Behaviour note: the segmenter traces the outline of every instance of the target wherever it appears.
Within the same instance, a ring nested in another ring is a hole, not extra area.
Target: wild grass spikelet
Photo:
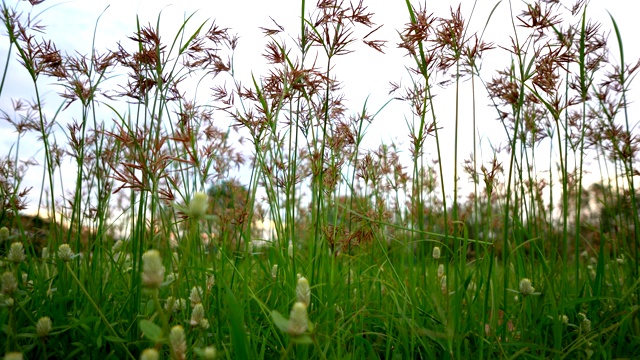
[[[162,264],[162,259],[158,250],[153,249],[145,252],[142,256],[143,267],[142,280],[143,286],[150,289],[158,289],[164,280],[165,267]]]
[[[300,277],[297,282],[296,291],[296,293],[297,301],[303,303],[307,306],[311,305],[310,304],[311,297],[310,288],[308,280],[304,277]]]
[[[7,260],[14,263],[19,263],[25,260],[26,258],[25,254],[24,245],[20,242],[13,242],[10,247],[9,253],[7,255]]]
[[[185,212],[190,218],[197,219],[203,218],[207,213],[209,205],[209,198],[207,194],[203,192],[196,192],[193,196],[188,205]]]
[[[186,359],[187,346],[185,333],[183,326],[177,325],[171,328],[169,337],[169,341],[171,349],[171,359],[176,360],[182,360]]]
[[[69,245],[67,244],[63,244],[59,246],[58,251],[58,258],[64,262],[68,262],[69,261],[73,258],[74,254]]]
[[[18,286],[18,282],[14,273],[10,272],[6,271],[8,272],[3,273],[0,280],[1,284],[1,290],[3,294],[11,296],[13,294],[17,291]]]
[[[143,350],[140,356],[140,360],[158,360],[159,358],[159,351],[154,348],[148,348],[144,350]]]
[[[532,285],[532,284],[531,280],[527,278],[523,278],[522,280],[521,278],[519,285],[519,289],[520,293],[524,296],[526,296],[530,295],[534,293],[535,289]]]
[[[37,321],[36,326],[36,333],[40,338],[44,338],[48,336],[51,331],[52,327],[52,322],[50,318],[46,316],[42,317]]]
[[[304,302],[296,302],[293,306],[290,315],[289,323],[289,327],[287,331],[291,336],[299,336],[303,334],[307,331],[308,327],[307,306]]]

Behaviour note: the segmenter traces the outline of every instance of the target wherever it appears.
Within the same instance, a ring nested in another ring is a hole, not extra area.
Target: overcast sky
[[[116,50],[118,41],[124,42],[135,32],[137,15],[141,24],[156,24],[159,13],[163,35],[170,36],[175,33],[185,17],[195,12],[191,29],[209,19],[239,35],[240,39],[235,55],[235,70],[240,80],[249,81],[252,73],[258,76],[266,74],[266,66],[261,55],[267,40],[259,27],[273,27],[271,17],[286,29],[281,38],[296,37],[300,27],[300,1],[245,0],[203,1],[130,0],[98,0],[66,1],[48,0],[32,9],[32,17],[36,16],[47,26],[46,37],[52,39],[64,52],[89,54],[97,22],[96,49]],[[352,113],[360,112],[367,97],[369,110],[374,112],[390,99],[389,82],[406,84],[409,80],[405,66],[412,66],[402,50],[397,49],[398,33],[409,20],[405,0],[364,0],[365,4],[374,15],[373,22],[384,25],[373,38],[388,41],[385,55],[358,43],[354,53],[337,59],[335,71],[344,84],[344,90]],[[604,29],[613,29],[607,11],[613,15],[619,25],[625,44],[626,62],[631,63],[640,58],[640,50],[637,39],[640,29],[637,12],[630,8],[630,1],[614,0],[591,0],[586,17],[602,22]],[[412,116],[406,104],[393,102],[374,121],[365,140],[368,147],[375,148],[380,141],[402,143],[406,152],[408,143],[406,119]],[[478,96],[479,134],[483,141],[485,162],[492,156],[487,150],[490,141],[495,145],[504,140],[502,127],[496,120],[495,110],[489,108],[486,93],[480,90]],[[6,87],[0,100],[0,106],[7,112],[10,99],[20,97],[33,98],[32,86],[27,81],[26,73],[15,61],[10,64]],[[485,40],[507,47],[512,33],[508,0],[498,5],[485,34]],[[454,115],[445,110],[453,106],[452,89],[444,89],[435,105],[443,129],[444,149],[447,154],[453,153],[452,140],[453,122],[446,120]],[[483,65],[485,82],[491,79],[493,69],[501,69],[509,65],[509,55],[504,49],[494,49],[485,57]],[[497,1],[478,0],[470,27],[472,32],[481,30]],[[460,163],[471,151],[469,145],[472,140],[470,106],[463,106]],[[429,11],[443,17],[449,16],[449,6],[457,6],[459,2],[445,1],[426,1]],[[3,122],[0,126],[0,154],[6,154],[16,138]],[[21,150],[22,157],[43,157],[35,141],[26,139],[27,146]],[[52,86],[44,94],[45,99],[56,106],[61,102],[55,93],[60,89]],[[469,18],[474,1],[461,0],[464,19]],[[0,59],[6,59],[8,39],[4,36],[0,45]],[[26,182],[39,190],[40,170]],[[17,5],[24,12],[29,12],[32,6],[25,0]],[[615,35],[611,33],[609,45],[617,55]],[[513,0],[513,7],[521,9],[523,2]],[[428,156],[435,158],[435,147],[430,147]],[[307,6],[311,11],[316,1],[307,1]],[[462,101],[468,105],[470,101],[468,97]],[[80,114],[68,114],[77,119]],[[463,176],[460,181],[464,183],[468,180]],[[9,1],[10,7],[17,3]]]

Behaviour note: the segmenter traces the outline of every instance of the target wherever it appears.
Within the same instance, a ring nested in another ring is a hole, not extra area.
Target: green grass
[[[154,26],[140,24],[117,51],[96,50],[87,56],[59,52],[37,25],[3,1],[2,17],[10,49],[4,69],[19,63],[33,85],[33,101],[14,101],[14,109],[3,109],[3,119],[17,130],[15,143],[0,160],[0,247],[1,251],[0,340],[6,358],[93,358],[364,359],[514,358],[535,359],[607,359],[640,357],[640,324],[638,319],[640,214],[637,194],[638,128],[628,114],[628,92],[637,67],[625,63],[622,36],[612,18],[619,53],[610,52],[601,29],[587,19],[583,6],[571,13],[558,5],[533,3],[521,13],[512,12],[512,44],[493,44],[469,27],[461,12],[432,15],[406,1],[407,23],[395,40],[413,62],[408,70],[409,84],[395,89],[394,100],[406,104],[408,148],[392,143],[371,150],[362,147],[365,131],[388,104],[369,110],[367,102],[353,115],[345,106],[332,69],[351,52],[357,33],[376,30],[375,17],[356,3],[317,8],[302,0],[299,34],[280,36],[281,29],[267,30],[264,54],[272,69],[242,84],[235,74],[232,57],[238,38],[212,22],[196,23],[190,16],[172,37],[160,37],[161,17]],[[42,182],[37,205],[50,220],[30,219],[22,212],[33,195],[22,184],[33,163],[24,163],[21,141],[30,135],[41,139]],[[488,158],[481,156],[476,117],[485,92],[508,141],[507,149],[496,148]],[[186,78],[214,81],[205,105],[185,97]],[[506,48],[503,71],[488,75],[481,71],[483,53]],[[62,91],[55,112],[44,110],[42,84],[53,79]],[[445,162],[442,128],[454,126],[453,161]],[[467,130],[473,133],[473,153],[463,161],[459,141]],[[455,92],[453,104],[435,100],[443,78]],[[589,185],[583,177],[588,162],[597,164],[601,181]],[[70,161],[79,168],[74,182],[69,184],[61,164]],[[372,51],[386,49],[373,33],[365,38]],[[461,195],[465,175],[473,186],[469,195]],[[232,144],[243,135],[252,152]],[[472,119],[462,118],[461,109],[471,107]],[[221,127],[219,117],[231,119],[232,127]],[[266,233],[257,224],[262,221],[273,224]],[[4,75],[0,95],[8,94]]]

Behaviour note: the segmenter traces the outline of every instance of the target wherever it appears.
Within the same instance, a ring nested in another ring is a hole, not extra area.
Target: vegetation
[[[529,1],[520,13],[513,12],[511,44],[492,44],[468,27],[461,6],[447,14],[432,14],[423,6],[406,2],[407,23],[395,40],[413,62],[408,85],[393,84],[393,99],[407,104],[408,150],[392,142],[369,150],[362,146],[366,129],[379,113],[366,107],[350,115],[333,66],[351,53],[358,33],[372,51],[385,51],[386,41],[373,40],[378,28],[363,2],[321,1],[314,5],[301,1],[300,33],[289,37],[279,24],[263,29],[267,43],[262,53],[272,68],[244,84],[234,74],[233,53],[240,39],[214,22],[196,23],[189,17],[169,40],[160,37],[161,17],[155,25],[141,25],[112,51],[93,50],[90,54],[62,53],[46,36],[45,27],[3,1],[1,12],[9,46],[0,96],[7,97],[6,69],[17,60],[32,82],[32,100],[12,99],[13,108],[2,110],[3,125],[15,129],[15,142],[0,159],[1,341],[5,358],[185,359],[190,358],[271,359],[605,358],[640,358],[639,269],[638,123],[628,116],[630,83],[640,64],[629,65],[615,20],[613,42],[597,24],[587,19],[584,0],[568,8],[555,1]],[[479,155],[475,104],[485,92],[509,144],[495,149],[488,162]],[[500,47],[510,52],[503,69],[488,77],[480,71],[484,54]],[[58,109],[46,112],[41,84],[54,80],[60,88]],[[185,90],[195,78],[215,81],[204,104]],[[37,135],[43,159],[24,159],[21,140]],[[453,162],[444,162],[442,127],[455,127]],[[40,163],[43,169],[41,189],[24,188],[25,175]],[[458,142],[466,128],[474,133],[473,153],[464,160]],[[590,185],[583,180],[588,161],[599,165],[601,181]],[[47,220],[30,226],[23,211],[34,205]],[[455,90],[454,104],[433,101],[442,86]],[[65,162],[78,168],[73,184],[64,183]],[[473,108],[471,120],[460,116],[462,107]],[[460,182],[465,175],[472,183],[470,194]],[[429,158],[426,148],[435,149],[436,159]]]

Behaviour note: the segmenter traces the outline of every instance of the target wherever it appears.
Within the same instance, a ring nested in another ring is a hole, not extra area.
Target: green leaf
[[[297,344],[312,344],[313,342],[310,336],[305,334],[297,336],[291,336],[291,341]]]
[[[284,332],[288,332],[289,326],[289,320],[285,319],[278,311],[274,310],[271,313],[271,315],[275,324],[280,330]]]
[[[234,359],[249,359],[247,348],[247,344],[246,335],[244,331],[243,312],[243,308],[237,301],[233,293],[227,285],[226,290],[229,309],[228,317],[230,324],[231,334],[231,338],[235,354]]]
[[[139,327],[140,329],[148,339],[154,342],[159,342],[162,335],[162,328],[151,321],[144,319],[139,322]]]
[[[125,341],[124,339],[114,336],[105,335],[104,338],[105,339],[110,342],[119,343],[124,343]]]

